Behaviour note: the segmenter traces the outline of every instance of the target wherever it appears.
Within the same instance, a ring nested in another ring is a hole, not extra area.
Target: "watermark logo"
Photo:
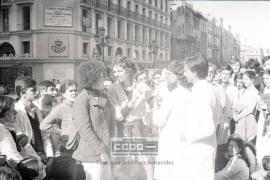
[[[111,155],[114,156],[138,156],[143,155],[152,156],[156,156],[158,151],[158,139],[156,138],[148,138],[150,137],[142,138],[130,138],[122,137],[118,137],[116,138],[112,138],[111,145]]]

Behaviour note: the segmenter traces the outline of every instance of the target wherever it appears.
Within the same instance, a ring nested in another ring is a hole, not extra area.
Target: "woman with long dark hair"
[[[251,163],[247,154],[244,141],[243,141],[239,135],[235,134],[234,134],[229,137],[228,142],[228,150],[229,160],[225,168],[215,174],[215,180],[248,180],[249,178],[249,168],[251,165]]]

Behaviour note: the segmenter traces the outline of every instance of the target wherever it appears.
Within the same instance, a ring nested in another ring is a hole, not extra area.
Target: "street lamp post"
[[[109,36],[105,36],[105,29],[104,27],[100,27],[99,29],[99,33],[95,35],[96,46],[98,50],[99,58],[98,58],[100,61],[99,57],[100,59],[100,55],[102,55],[102,59],[104,63],[105,61],[105,54],[104,50],[105,46],[108,46],[109,40]]]
[[[153,39],[152,44],[149,45],[150,53],[151,51],[152,63],[152,67],[153,69],[156,65],[156,61],[155,57],[156,59],[156,55],[158,52],[158,46],[155,40],[154,41]]]

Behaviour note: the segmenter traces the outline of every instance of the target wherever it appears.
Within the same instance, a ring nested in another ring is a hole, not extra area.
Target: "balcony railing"
[[[116,14],[126,17],[136,20],[140,22],[146,23],[155,26],[157,26],[163,29],[169,29],[169,25],[163,23],[148,17],[120,6],[111,2],[112,3],[108,3],[108,1],[102,0],[81,0],[81,3],[84,3],[91,6]]]

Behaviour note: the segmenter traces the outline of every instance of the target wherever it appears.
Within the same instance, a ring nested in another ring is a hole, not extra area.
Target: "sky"
[[[245,41],[247,45],[248,45],[270,49],[270,1],[187,1],[192,3],[194,10],[202,11],[201,12],[206,15],[208,14],[217,18],[222,17],[223,19],[225,28],[228,29],[228,25],[230,24],[232,28],[232,34],[240,33],[239,34],[242,45]]]

